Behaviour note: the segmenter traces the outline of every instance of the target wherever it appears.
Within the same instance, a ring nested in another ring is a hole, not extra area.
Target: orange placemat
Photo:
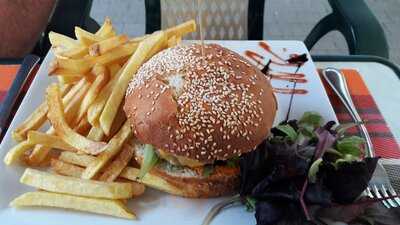
[[[13,81],[20,66],[21,65],[0,65],[0,103],[3,101],[7,93],[7,92],[11,86]]]
[[[400,158],[400,148],[379,110],[370,92],[358,71],[350,69],[343,69],[342,71],[346,78],[346,79],[352,99],[362,119],[366,122],[366,126],[372,141],[376,155],[386,158]],[[353,121],[345,108],[326,82],[322,78],[329,97],[335,111],[337,117],[340,123],[347,123]],[[357,134],[358,132],[356,128],[348,130],[350,134]]]

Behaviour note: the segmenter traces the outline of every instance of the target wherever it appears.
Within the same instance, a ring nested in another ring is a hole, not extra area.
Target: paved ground
[[[265,20],[264,39],[292,39],[303,40],[317,22],[331,11],[330,7],[327,0],[266,0]],[[145,15],[144,0],[94,0],[91,15],[97,22],[102,22],[106,16],[110,16],[118,31],[126,33],[133,36],[144,34]],[[365,0],[383,26],[390,48],[390,59],[400,65],[400,0]],[[326,36],[313,48],[312,53],[329,54],[347,54],[347,47],[343,37],[337,32],[332,32]]]

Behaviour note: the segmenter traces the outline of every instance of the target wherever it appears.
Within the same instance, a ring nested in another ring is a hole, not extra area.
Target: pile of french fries
[[[22,164],[28,167],[19,181],[40,190],[26,193],[13,200],[10,205],[17,207],[26,206],[41,206],[73,209],[131,219],[135,218],[135,214],[126,206],[127,199],[143,194],[146,185],[172,193],[180,193],[177,188],[169,184],[161,178],[148,173],[142,179],[138,180],[139,169],[134,167],[134,150],[128,140],[134,138],[129,124],[122,109],[125,93],[129,82],[142,64],[155,54],[164,49],[179,44],[182,36],[196,29],[196,23],[192,20],[166,30],[131,39],[124,35],[117,35],[108,17],[99,30],[94,34],[77,27],[75,29],[76,40],[58,33],[50,32],[49,37],[55,57],[49,66],[49,76],[57,76],[58,82],[50,85],[46,90],[45,101],[30,114],[11,134],[18,143],[7,154],[4,161],[7,165]]]

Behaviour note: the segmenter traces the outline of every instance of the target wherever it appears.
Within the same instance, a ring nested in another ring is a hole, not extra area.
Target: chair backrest
[[[263,31],[264,0],[203,0],[201,5],[202,7],[202,19],[204,30],[204,38],[210,40],[253,40],[262,39]],[[198,0],[145,0],[146,12],[146,33],[154,32],[155,30],[167,28],[190,19],[198,19]],[[186,37],[188,39],[199,39],[200,35],[198,31]]]

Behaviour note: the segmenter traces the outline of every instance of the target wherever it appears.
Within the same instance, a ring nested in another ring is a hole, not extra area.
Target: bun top
[[[142,143],[151,144],[157,148],[174,155],[185,157],[206,163],[211,163],[216,160],[225,160],[252,150],[268,135],[274,119],[277,108],[276,101],[269,80],[259,70],[238,54],[216,44],[208,44],[204,46],[204,58],[201,52],[201,45],[193,44],[191,45],[181,45],[162,51],[143,64],[129,84],[126,95],[124,110],[136,136]]]

